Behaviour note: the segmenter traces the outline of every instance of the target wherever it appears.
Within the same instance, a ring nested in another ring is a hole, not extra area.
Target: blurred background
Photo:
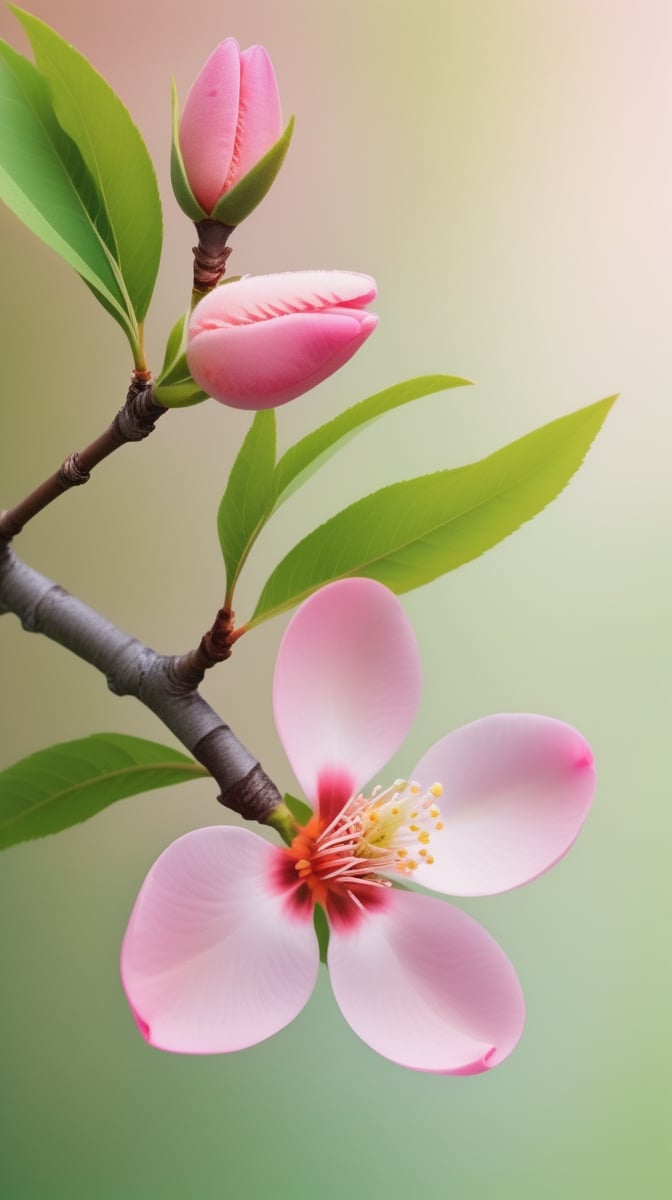
[[[298,117],[292,149],[272,194],[233,238],[232,273],[338,266],[368,272],[378,279],[380,327],[363,351],[333,379],[278,413],[282,448],[355,400],[403,378],[438,370],[468,376],[479,386],[428,398],[372,427],[287,504],[265,532],[243,578],[237,608],[244,620],[272,566],[315,523],[383,483],[472,460],[547,421],[617,391],[622,396],[572,485],[548,510],[486,556],[403,599],[420,641],[425,673],[423,709],[391,773],[403,774],[446,730],[490,712],[529,709],[577,724],[595,747],[600,784],[594,810],[572,853],[551,873],[513,894],[463,904],[500,941],[518,969],[528,1004],[527,1032],[513,1057],[491,1074],[463,1079],[412,1074],[378,1057],[349,1033],[324,976],[301,1017],[273,1040],[242,1053],[201,1060],[148,1049],[135,1030],[118,981],[118,951],[130,908],[147,869],[169,841],[194,827],[228,820],[207,781],[126,800],[73,831],[4,852],[0,866],[1,989],[0,1194],[11,1200],[122,1200],[365,1196],[517,1200],[664,1198],[670,1194],[669,730],[671,601],[669,336],[672,265],[672,9],[666,0],[337,0],[201,0],[172,8],[152,0],[119,0],[103,8],[77,0],[32,0],[29,7],[87,55],[123,97],[157,162],[167,239],[148,331],[150,360],[159,365],[167,331],[188,301],[193,231],[172,200],[169,183],[170,77],[174,73],[182,101],[201,63],[224,36],[265,44],[275,63],[285,114]],[[212,403],[170,414],[144,446],[126,448],[34,522],[17,541],[17,552],[126,629],[167,653],[193,647],[222,599],[224,580],[215,527],[216,508],[249,418]],[[0,507],[10,505],[106,425],[125,395],[130,364],[123,337],[76,276],[5,211],[0,214],[5,288]],[[109,729],[171,741],[150,713],[110,695],[94,671],[5,616],[0,623],[3,682],[0,767],[54,742]],[[206,683],[205,692],[280,785],[295,786],[272,723],[269,687],[284,618],[263,624]],[[16,20],[3,8],[0,33],[25,53],[27,44]]]

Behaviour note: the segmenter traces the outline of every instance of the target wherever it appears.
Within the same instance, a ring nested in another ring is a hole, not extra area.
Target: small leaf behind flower
[[[180,752],[156,743],[120,734],[97,734],[86,738],[56,745],[33,754],[0,773],[0,849],[28,840],[58,832],[86,820],[116,801],[150,790],[207,776],[205,768]]]
[[[562,490],[580,465],[616,397],[610,397],[537,429],[478,462],[394,484],[368,496],[343,510],[304,538],[275,568],[264,588],[248,628],[299,603],[319,587],[339,578],[361,576],[377,579],[398,594],[424,584],[484,553],[542,510]]]

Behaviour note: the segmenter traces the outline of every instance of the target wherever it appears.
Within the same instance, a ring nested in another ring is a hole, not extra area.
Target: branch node
[[[227,260],[231,252],[231,247],[226,246],[227,239],[235,228],[218,221],[210,219],[205,219],[195,223],[199,241],[197,246],[193,247],[194,260],[193,287],[196,293],[206,294],[215,287],[225,272]]]
[[[81,467],[79,452],[75,451],[68,456],[64,461],[59,470],[59,475],[62,481],[63,487],[67,489],[72,486],[81,486],[90,480],[90,472]]]

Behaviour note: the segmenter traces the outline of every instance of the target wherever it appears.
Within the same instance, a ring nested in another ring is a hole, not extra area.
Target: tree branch
[[[87,482],[94,467],[126,442],[142,440],[154,430],[156,422],[168,409],[154,403],[150,372],[136,371],[123,406],[105,431],[81,451],[71,453],[58,470],[13,508],[0,513],[0,542],[9,543],[32,518],[70,488]]]
[[[213,776],[221,790],[218,800],[247,819],[273,825],[289,841],[294,825],[276,787],[256,760],[194,687],[187,688],[175,675],[176,658],[161,655],[143,643],[126,634],[75,597],[19,560],[8,546],[0,543],[0,613],[13,612],[28,632],[38,632],[65,647],[104,674],[111,692],[118,695],[132,695],[148,707]]]

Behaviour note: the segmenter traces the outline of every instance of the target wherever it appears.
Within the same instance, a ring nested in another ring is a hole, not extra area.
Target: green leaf
[[[266,195],[273,183],[281,167],[289,147],[294,125],[294,117],[291,117],[284,132],[278,140],[243,178],[220,198],[212,211],[211,218],[230,226],[237,226],[250,214]]]
[[[356,404],[329,422],[315,430],[289,449],[277,464],[269,483],[264,476],[263,486],[268,488],[264,505],[259,495],[258,510],[254,526],[250,525],[245,534],[247,540],[243,543],[241,536],[236,539],[235,560],[232,572],[227,569],[231,592],[257,536],[274,511],[333,455],[372,420],[408,402],[441,390],[468,384],[470,381],[448,375],[431,375],[408,380],[377,393]]]
[[[116,801],[147,791],[209,775],[203,767],[178,751],[156,743],[120,734],[97,734],[86,738],[56,745],[33,754],[0,773],[0,849],[27,840],[55,833],[86,820]]]
[[[114,253],[135,318],[141,324],[147,311],[156,279],[162,245],[162,213],[154,169],[143,139],[121,100],[88,61],[46,24],[21,9],[10,6],[26,32],[34,52],[37,69],[49,83],[55,114],[61,126],[77,145],[103,202],[114,240]]]
[[[307,803],[286,792],[283,797],[283,801],[297,822],[301,825],[305,825],[314,816],[313,811]]]
[[[186,359],[186,353],[182,352],[166,370],[165,366],[154,387],[154,397],[156,402],[166,407],[185,407],[199,403],[209,398],[207,393],[200,389],[193,379],[189,371]],[[173,336],[175,329],[169,335]]]
[[[76,270],[122,327],[132,343],[137,334],[134,322],[127,312],[123,288],[111,249],[113,238],[101,199],[78,149],[58,123],[53,111],[47,85],[34,66],[5,43],[0,43],[0,128],[2,132],[2,161],[0,167],[0,195],[11,210],[42,240]]]
[[[185,169],[179,141],[180,110],[176,85],[173,79],[171,88],[172,120],[171,173],[171,181],[175,197],[179,206],[191,220],[195,222],[206,219],[208,215],[195,198],[190,186]]]
[[[161,372],[159,378],[166,376],[179,357],[182,349],[184,338],[184,329],[186,321],[186,317],[183,313],[175,323],[170,332],[167,340]]]
[[[275,464],[276,442],[276,426],[274,409],[257,411],[235,461],[218,511],[217,522],[219,538],[227,573],[227,604],[231,599],[236,581],[252,544],[267,515],[269,486]]]
[[[548,424],[475,463],[388,486],[348,507],[303,539],[274,570],[264,588],[248,628],[292,607],[327,582],[350,576],[375,578],[399,594],[424,584],[484,553],[542,510],[561,491],[578,468],[616,397],[611,397]]]
[[[272,506],[275,510],[291,495],[330,457],[364,426],[381,415],[416,399],[447,389],[468,385],[471,381],[448,375],[429,375],[411,379],[388,388],[361,401],[305,437],[288,450],[278,463],[273,477]]]
[[[326,914],[321,905],[316,904],[314,908],[314,926],[319,948],[320,960],[323,964],[327,964],[327,959],[330,931]]]

